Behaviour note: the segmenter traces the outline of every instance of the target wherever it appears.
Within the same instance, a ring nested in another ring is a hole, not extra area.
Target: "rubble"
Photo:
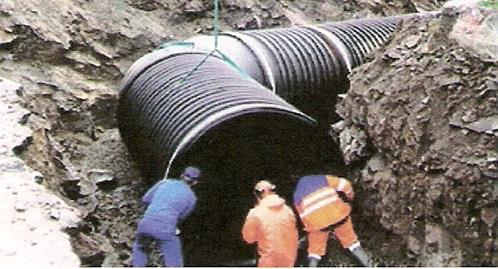
[[[482,133],[486,133],[494,135],[498,135],[497,131],[498,129],[498,116],[494,115],[496,116],[493,116],[482,118],[477,121],[470,123],[467,125],[460,125],[453,123],[453,125],[464,128],[469,129],[476,132]]]
[[[0,147],[4,149],[0,154],[0,194],[2,198],[0,223],[1,229],[0,236],[5,243],[0,245],[0,254],[3,266],[13,267],[22,266],[79,266],[79,259],[71,250],[69,236],[62,231],[66,226],[67,222],[50,222],[48,215],[55,208],[43,206],[48,202],[52,204],[58,203],[59,207],[57,211],[59,216],[74,222],[78,220],[78,214],[75,209],[62,202],[60,198],[51,193],[44,187],[34,181],[40,177],[40,173],[34,171],[15,155],[14,149],[25,142],[32,134],[31,129],[18,123],[26,115],[27,111],[21,107],[21,103],[17,94],[22,86],[0,77],[0,107],[2,132],[0,136]]]
[[[117,184],[114,172],[104,169],[93,169],[88,172],[88,178],[97,185],[98,188],[106,188],[103,186],[112,186]]]
[[[366,140],[367,138],[365,132],[361,129],[354,126],[344,126],[346,125],[344,121],[341,121],[331,126],[332,137],[339,137],[339,141],[340,148],[342,152],[343,158],[346,164],[350,164],[355,161],[362,159],[366,154]]]
[[[369,150],[359,159],[366,161],[367,166],[359,168],[362,191],[370,194],[360,204],[360,210],[378,219],[383,227],[405,239],[407,249],[418,266],[488,266],[497,264],[497,253],[491,242],[496,241],[496,195],[492,194],[496,187],[496,162],[497,154],[496,123],[498,112],[498,94],[494,85],[498,75],[497,62],[489,49],[498,43],[488,31],[497,25],[488,23],[498,14],[496,10],[480,8],[475,5],[464,8],[449,5],[436,20],[406,20],[397,35],[386,47],[375,54],[372,61],[353,71],[351,75],[351,87],[344,100],[339,103],[337,110],[344,120],[344,125],[360,129],[366,134],[363,142]],[[351,148],[359,141],[350,141]],[[381,256],[386,253],[375,253]]]

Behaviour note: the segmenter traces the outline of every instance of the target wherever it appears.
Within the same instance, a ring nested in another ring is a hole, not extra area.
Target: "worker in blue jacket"
[[[197,167],[188,166],[182,173],[180,179],[164,179],[154,185],[144,196],[142,200],[144,204],[148,205],[143,217],[139,222],[135,240],[132,251],[132,265],[135,267],[146,267],[148,258],[144,250],[144,246],[151,241],[155,241],[159,247],[163,258],[164,265],[168,267],[179,267],[183,266],[183,258],[181,242],[179,236],[178,223],[183,220],[193,211],[197,199],[191,188],[198,183],[200,176],[200,171]]]

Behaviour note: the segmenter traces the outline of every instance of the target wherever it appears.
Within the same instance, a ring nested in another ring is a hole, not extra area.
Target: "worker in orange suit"
[[[345,249],[349,249],[363,266],[371,267],[370,261],[367,255],[361,246],[353,227],[350,215],[351,211],[351,207],[349,203],[354,198],[354,194],[351,183],[346,179],[328,175],[309,175],[300,178],[297,184],[293,199],[296,209],[308,235],[308,265],[311,267],[316,267],[326,251],[327,242],[331,233],[337,238]]]
[[[257,199],[257,205],[249,211],[244,225],[242,231],[242,238],[248,243],[257,243],[257,247],[259,256],[257,265],[260,267],[293,267],[296,260],[298,243],[298,233],[296,225],[296,218],[291,208],[286,205],[284,199],[278,196],[275,192],[275,185],[264,180],[257,183],[254,189],[254,193]]]

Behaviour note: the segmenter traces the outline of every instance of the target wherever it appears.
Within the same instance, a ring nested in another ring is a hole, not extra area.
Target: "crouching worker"
[[[278,196],[275,192],[275,186],[267,181],[261,181],[256,184],[254,190],[257,200],[257,205],[249,211],[242,232],[243,239],[248,243],[257,243],[257,247],[259,256],[257,265],[260,267],[293,267],[297,256],[298,238],[298,234],[296,226],[296,219],[292,210],[285,204],[285,200]]]
[[[298,212],[306,231],[308,232],[308,258],[310,267],[316,267],[326,251],[327,242],[331,232],[337,238],[345,249],[349,249],[352,253],[363,266],[372,267],[368,257],[362,248],[353,227],[350,215],[351,211],[351,207],[349,203],[354,197],[354,193],[350,182],[345,179],[327,175],[311,175],[300,178],[293,196],[294,204]],[[345,195],[344,199],[340,197]]]
[[[187,217],[195,207],[196,197],[191,188],[196,185],[200,176],[200,170],[195,167],[186,167],[179,179],[164,179],[154,185],[144,196],[142,200],[144,204],[148,205],[143,217],[139,222],[135,240],[132,251],[132,265],[135,267],[146,267],[149,253],[145,253],[144,248],[150,241],[154,241],[160,249],[163,259],[164,265],[168,267],[180,267],[184,265],[183,260],[182,247],[177,226],[179,222]]]

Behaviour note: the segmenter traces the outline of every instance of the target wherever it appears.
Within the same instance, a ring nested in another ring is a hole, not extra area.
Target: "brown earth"
[[[353,71],[351,78],[351,87],[345,98],[338,106],[337,111],[345,120],[334,128],[344,131],[343,137],[356,137],[355,145],[344,138],[342,146],[350,162],[361,162],[358,178],[364,196],[357,208],[363,216],[377,222],[388,231],[400,236],[408,255],[419,266],[497,266],[497,242],[498,148],[498,40],[496,32],[497,10],[447,9],[439,19],[427,21],[406,21],[404,27],[386,47],[377,53],[372,61]],[[345,150],[348,145],[356,151]],[[475,42],[468,43],[471,36]]]
[[[375,59],[353,73],[351,91],[339,108],[348,129],[364,135],[356,141],[364,146],[350,168],[360,170],[353,179],[359,192],[355,215],[358,231],[367,249],[374,254],[376,263],[387,265],[496,265],[496,205],[496,182],[493,178],[496,174],[496,135],[475,132],[473,124],[496,114],[496,63],[470,52],[447,36],[458,15],[450,14],[435,22],[409,23],[384,50],[376,54]],[[210,32],[212,11],[210,1],[193,0],[165,1],[154,0],[128,1],[102,1],[66,0],[55,3],[37,0],[1,0],[0,5],[0,75],[22,84],[22,97],[30,114],[23,120],[34,132],[17,154],[30,166],[44,175],[43,184],[80,211],[82,220],[77,227],[68,227],[72,245],[83,266],[125,266],[130,264],[130,250],[137,218],[143,210],[138,202],[147,186],[130,160],[116,128],[117,84],[133,61],[162,43]],[[223,0],[222,5],[222,30],[277,27],[353,18],[392,15],[436,9],[445,1],[391,1],[385,0],[323,1]],[[331,241],[332,258],[325,265],[354,265],[353,261]],[[19,254],[19,260],[28,258]]]

